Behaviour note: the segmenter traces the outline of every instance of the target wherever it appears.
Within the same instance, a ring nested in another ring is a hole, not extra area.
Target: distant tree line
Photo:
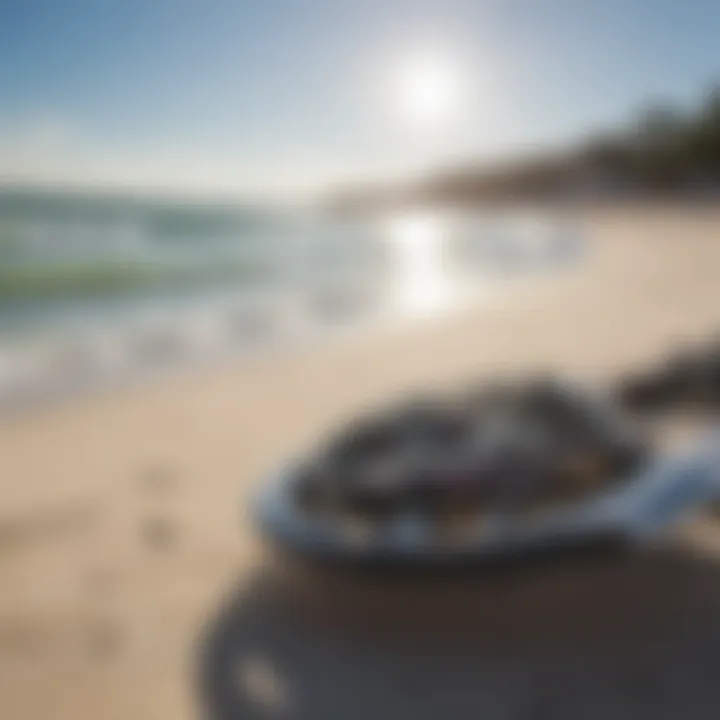
[[[605,197],[720,194],[720,86],[704,97],[703,101],[687,112],[667,103],[655,103],[645,108],[632,123],[620,131],[599,134],[563,151],[541,154],[491,166],[474,163],[436,173],[413,184],[347,188],[332,198],[332,206],[341,209],[385,206],[428,201],[471,201],[517,199],[548,199],[572,196]]]

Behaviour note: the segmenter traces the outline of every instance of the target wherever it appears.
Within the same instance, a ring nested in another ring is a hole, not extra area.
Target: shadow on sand
[[[284,717],[295,720],[463,718],[654,718],[718,718],[720,711],[720,566],[684,552],[664,550],[641,554],[570,559],[544,567],[438,578],[345,576],[290,572],[279,565],[262,571],[222,608],[203,636],[200,660],[200,692],[209,719]]]

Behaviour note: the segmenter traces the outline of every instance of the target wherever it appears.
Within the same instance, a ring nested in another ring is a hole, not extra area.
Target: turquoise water
[[[225,204],[193,204],[135,199],[52,194],[0,193],[0,329],[22,328],[71,319],[79,315],[116,315],[126,307],[130,312],[157,304],[165,305],[233,289],[270,289],[300,282],[324,273],[357,274],[382,262],[382,249],[369,235],[366,228],[322,222],[306,214]]]
[[[343,330],[441,313],[473,299],[508,276],[565,263],[577,255],[579,235],[566,222],[525,213],[495,215],[416,212],[399,215],[351,220],[326,217],[314,213],[218,203],[196,203],[75,194],[0,192],[0,404],[177,365],[215,357],[250,353]]]

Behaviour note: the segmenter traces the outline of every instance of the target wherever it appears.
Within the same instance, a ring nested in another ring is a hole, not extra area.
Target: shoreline
[[[431,216],[429,226],[425,216],[411,216],[403,236],[386,242],[399,255],[378,278],[328,280],[271,288],[208,292],[182,301],[128,302],[126,312],[82,314],[42,326],[4,334],[0,339],[0,414],[109,389],[113,391],[157,379],[164,374],[180,374],[242,362],[250,358],[270,356],[278,352],[293,352],[310,344],[323,344],[390,330],[421,320],[462,313],[549,277],[572,270],[583,262],[586,244],[580,230],[543,219],[529,227],[527,219],[511,217],[498,225],[488,225],[481,214],[466,226],[466,218],[437,230]],[[452,248],[452,268],[443,267],[443,259]],[[473,233],[464,254],[461,248],[466,233]],[[493,250],[498,231],[502,243]],[[417,235],[407,238],[407,229]]]

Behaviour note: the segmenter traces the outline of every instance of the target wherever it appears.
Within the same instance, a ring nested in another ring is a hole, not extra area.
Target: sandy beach
[[[264,472],[354,412],[396,394],[510,372],[561,370],[599,381],[623,369],[649,362],[684,339],[702,338],[720,327],[720,209],[588,209],[582,218],[592,247],[583,265],[493,288],[480,303],[455,315],[159,379],[20,412],[0,420],[0,715],[12,720],[176,720],[199,717],[377,718],[718,717],[720,694],[714,671],[720,664],[720,565],[711,560],[714,545],[720,562],[720,526],[697,525],[691,533],[703,550],[681,547],[635,558],[583,560],[498,578],[462,578],[433,584],[396,580],[389,586],[287,576],[258,544],[246,519],[247,503]]]

